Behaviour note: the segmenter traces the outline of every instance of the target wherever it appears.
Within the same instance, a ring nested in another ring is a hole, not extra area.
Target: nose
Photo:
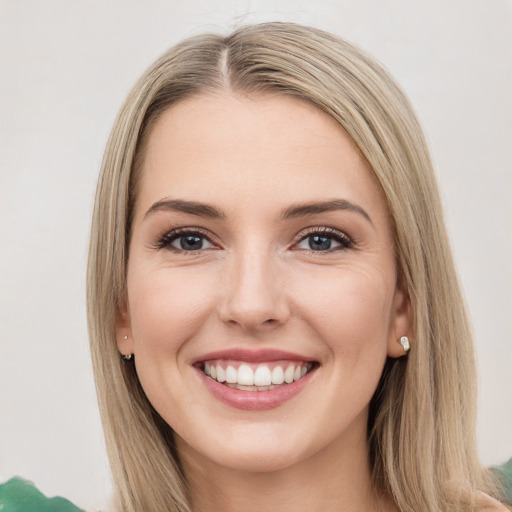
[[[262,254],[249,248],[244,252],[234,256],[229,269],[224,277],[224,282],[222,286],[222,296],[219,307],[219,315],[222,322],[231,326],[235,326],[247,331],[255,333],[271,330],[287,322],[290,315],[290,311],[285,289],[282,269],[280,269],[275,257],[270,254]]]

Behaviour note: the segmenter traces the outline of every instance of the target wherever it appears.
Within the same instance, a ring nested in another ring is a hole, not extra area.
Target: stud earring
[[[126,335],[122,338],[125,340],[129,339],[128,338],[128,336]]]
[[[399,341],[403,348],[405,353],[406,353],[411,349],[409,340],[407,336],[402,336]]]

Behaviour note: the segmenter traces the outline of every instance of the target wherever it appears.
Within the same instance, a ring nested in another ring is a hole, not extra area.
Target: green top
[[[503,499],[507,505],[512,505],[512,457],[507,463],[501,466],[497,467],[496,466],[492,467],[492,471],[496,474],[500,481],[502,485],[503,489]]]
[[[84,512],[69,501],[60,497],[46,498],[32,483],[18,477],[14,477],[5,483],[0,485],[0,512]],[[503,498],[506,504],[512,505],[512,458],[507,463],[502,466],[492,468],[493,472],[497,475],[503,486],[504,493]]]
[[[32,483],[18,477],[14,477],[5,483],[0,484],[0,512],[84,512],[69,501],[60,497],[46,498]]]

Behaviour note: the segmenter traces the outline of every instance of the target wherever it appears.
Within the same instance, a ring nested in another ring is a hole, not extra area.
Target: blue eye
[[[307,238],[308,244],[310,249],[315,250],[328,250],[332,248],[333,241],[330,237],[316,235],[312,235]]]
[[[353,244],[349,237],[343,233],[332,229],[325,229],[321,230],[317,230],[305,236],[303,236],[295,248],[305,250],[317,252],[326,252],[349,248],[353,246]]]
[[[168,248],[176,252],[196,252],[214,247],[213,243],[202,233],[193,231],[181,231],[177,232],[170,232],[163,236],[158,245],[159,249]]]

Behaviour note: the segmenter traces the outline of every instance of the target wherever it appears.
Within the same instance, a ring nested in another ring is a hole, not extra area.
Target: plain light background
[[[119,106],[135,80],[160,53],[184,37],[211,30],[226,33],[240,24],[273,19],[295,21],[327,29],[362,46],[387,66],[412,99],[426,130],[434,156],[459,271],[473,319],[479,360],[480,388],[478,435],[481,456],[485,464],[501,463],[512,456],[512,4],[506,0],[325,0],[321,1],[151,0],[2,0],[0,8],[0,481],[16,474],[33,480],[47,495],[61,494],[92,511],[106,504],[111,486],[96,403],[87,339],[84,280],[90,217],[96,180],[106,139]]]

